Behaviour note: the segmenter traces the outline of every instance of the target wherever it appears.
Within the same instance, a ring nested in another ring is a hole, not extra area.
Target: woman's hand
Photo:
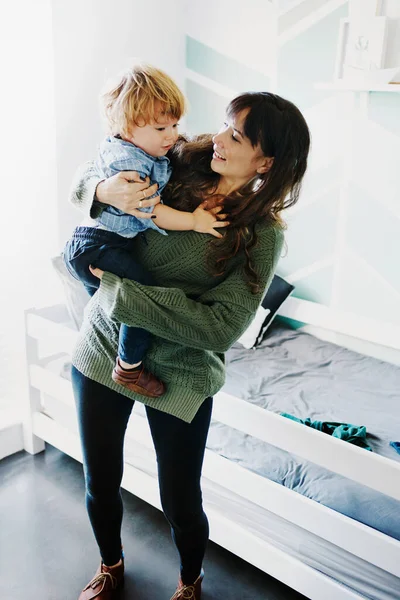
[[[193,214],[194,222],[193,230],[202,233],[207,233],[221,239],[223,235],[214,229],[226,227],[230,224],[228,221],[222,221],[228,216],[225,214],[221,214],[222,208],[220,205],[212,208],[207,208],[207,200],[194,210]]]
[[[96,268],[90,265],[89,268],[90,272],[96,277],[101,280],[104,273],[104,271],[98,268]]]
[[[135,216],[142,219],[151,218],[153,214],[140,211],[137,209],[157,205],[160,201],[160,196],[145,200],[157,192],[158,184],[156,183],[150,186],[150,180],[148,176],[144,182],[140,177],[138,173],[134,171],[122,171],[99,183],[96,189],[96,198],[102,203],[112,206],[121,210],[125,213]]]

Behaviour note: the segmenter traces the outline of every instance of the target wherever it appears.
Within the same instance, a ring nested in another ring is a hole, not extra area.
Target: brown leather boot
[[[147,397],[157,398],[163,395],[165,391],[165,385],[152,374],[144,369],[143,365],[139,368],[131,372],[121,369],[118,357],[112,373],[112,378],[114,382],[125,387],[130,390]]]
[[[204,571],[202,570],[199,576],[192,585],[187,585],[183,584],[181,578],[179,578],[177,590],[170,600],[201,600],[201,587],[202,581],[204,577]]]
[[[122,563],[121,565],[110,568],[101,563],[94,577],[82,591],[78,600],[117,600],[124,582],[124,561],[122,558]]]

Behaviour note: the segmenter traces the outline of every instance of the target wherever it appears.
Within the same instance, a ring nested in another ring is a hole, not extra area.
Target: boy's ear
[[[274,160],[274,157],[264,157],[262,162],[261,164],[257,169],[257,173],[260,174],[264,174],[268,172],[271,168],[273,164]]]

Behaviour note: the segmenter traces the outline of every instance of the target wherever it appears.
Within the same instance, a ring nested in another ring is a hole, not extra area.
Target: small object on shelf
[[[400,93],[400,82],[392,82],[385,84],[373,84],[370,82],[361,82],[341,79],[336,81],[326,82],[319,82],[314,85],[315,89],[324,90],[331,90],[349,92],[379,92]]]
[[[391,83],[400,83],[396,80],[400,78],[400,66],[391,68],[379,69],[364,70],[345,65],[344,66],[343,72],[344,76],[341,81],[346,82],[350,84],[353,83],[357,85],[361,84],[367,86],[383,85]]]

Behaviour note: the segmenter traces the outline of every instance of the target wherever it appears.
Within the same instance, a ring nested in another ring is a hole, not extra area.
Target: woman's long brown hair
[[[244,133],[254,148],[259,145],[265,157],[275,157],[271,169],[266,173],[258,176],[236,191],[219,199],[230,223],[222,239],[212,238],[212,251],[209,255],[211,271],[214,275],[221,275],[225,272],[228,262],[240,252],[244,255],[244,270],[250,289],[256,294],[259,290],[259,281],[251,259],[250,251],[258,243],[255,228],[260,222],[283,224],[280,213],[298,201],[302,179],[306,170],[310,141],[309,131],[303,115],[294,104],[276,95],[264,92],[251,92],[239,95],[228,105],[227,116],[231,118],[245,110],[249,111],[244,121]],[[177,209],[191,211],[206,199],[216,195],[220,175],[212,171],[210,166],[213,150],[212,136],[207,134],[189,139],[181,136],[169,155],[173,169],[173,174],[164,194],[166,201]]]

